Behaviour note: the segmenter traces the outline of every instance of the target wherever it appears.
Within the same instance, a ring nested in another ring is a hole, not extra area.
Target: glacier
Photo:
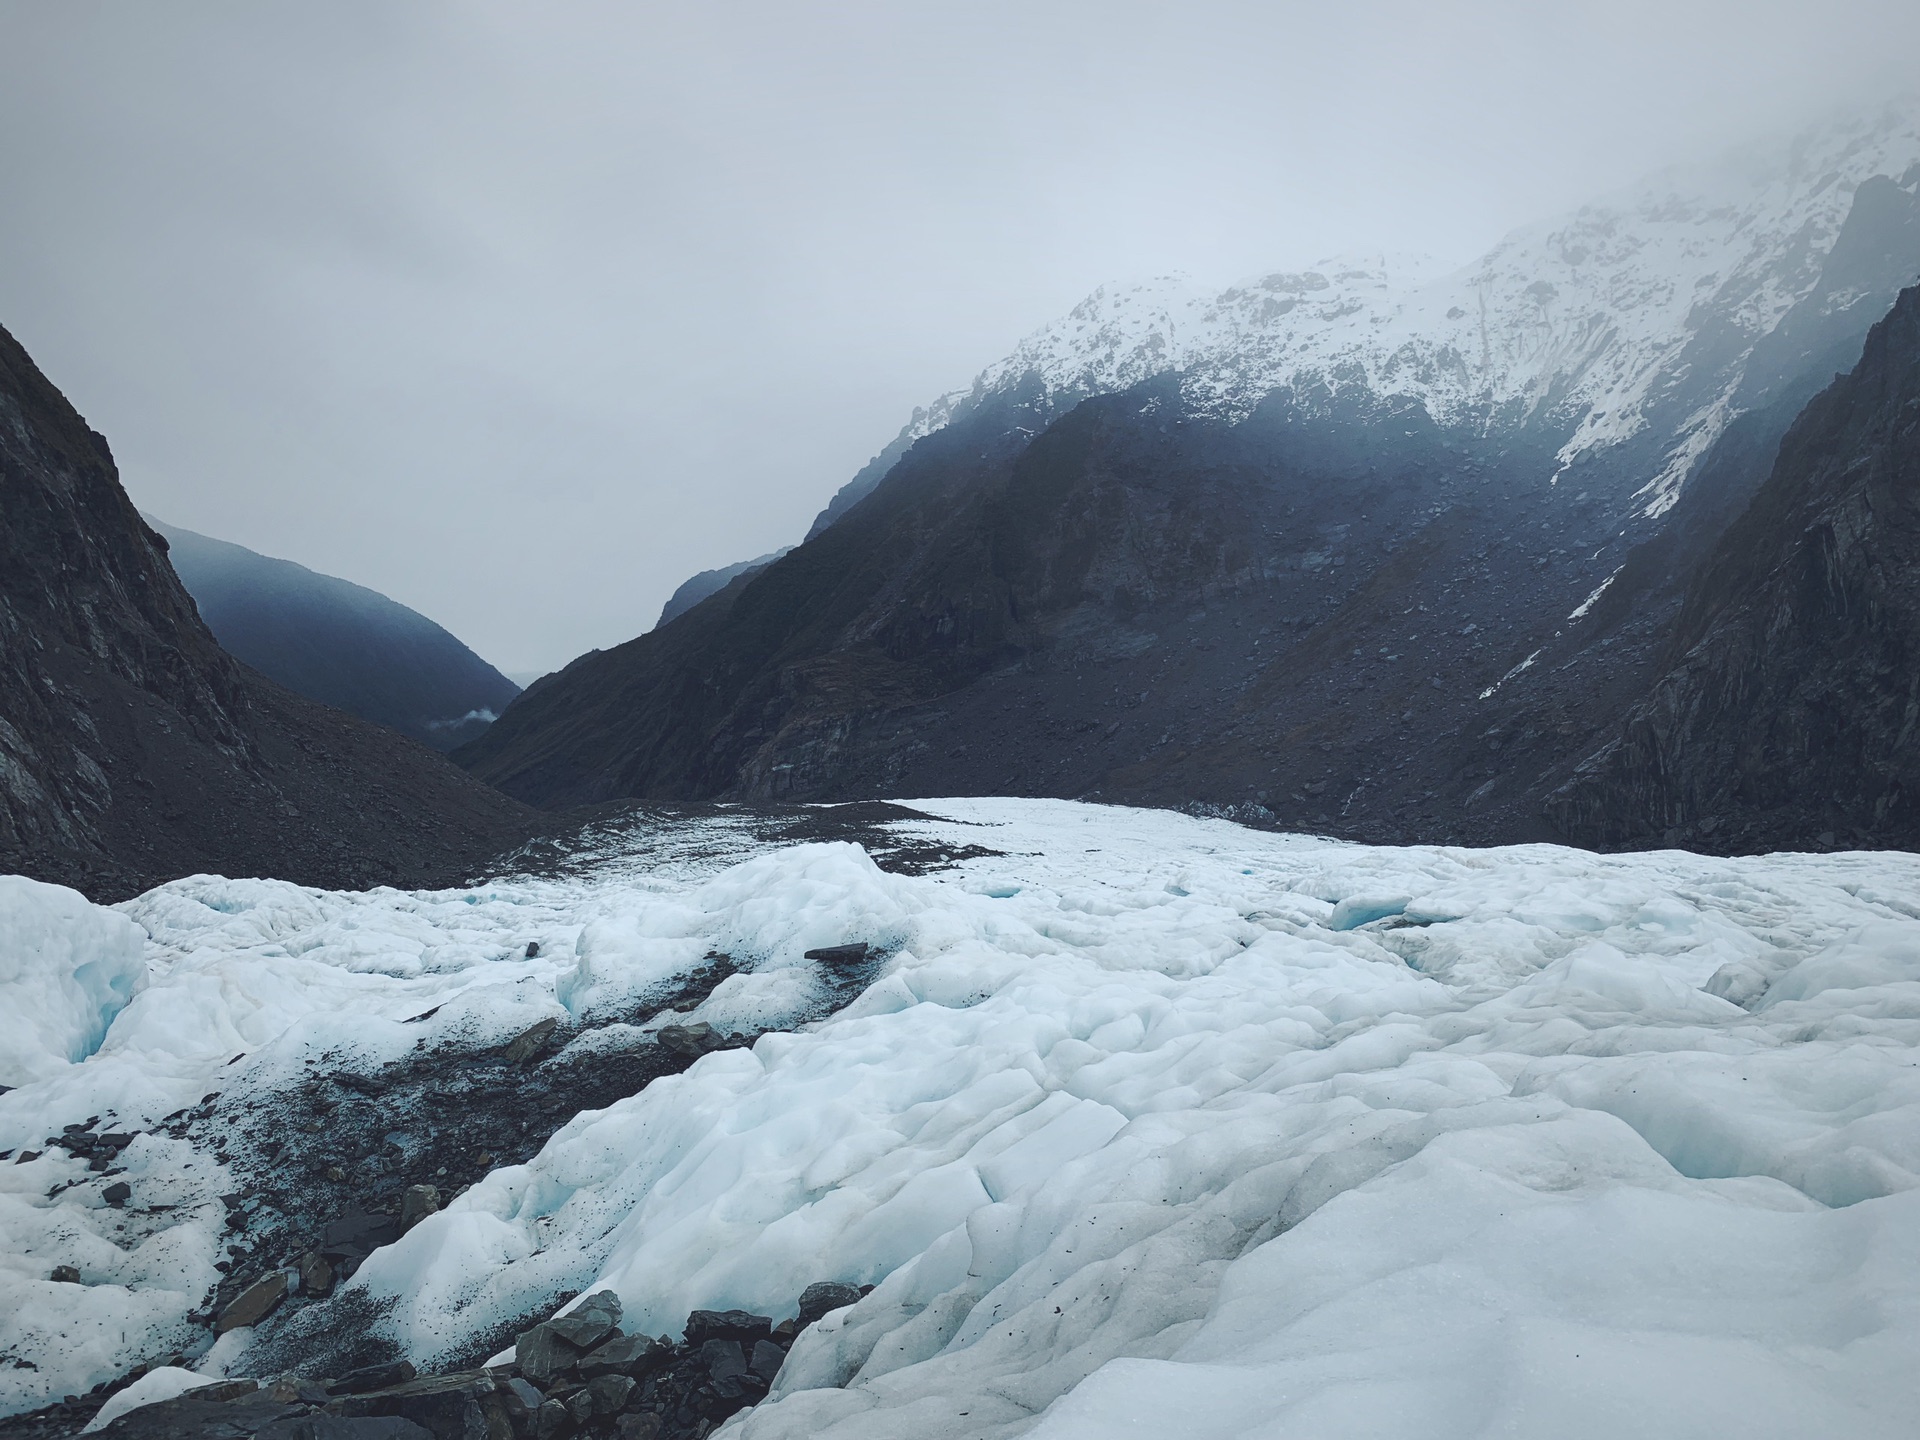
[[[717,950],[742,967],[691,1010],[651,1018],[765,1033],[566,1124],[524,1164],[501,1166],[366,1261],[345,1288],[422,1369],[451,1362],[564,1292],[617,1291],[634,1330],[675,1331],[693,1306],[787,1313],[802,1287],[828,1278],[875,1288],[801,1333],[768,1399],[721,1430],[728,1437],[1482,1436],[1910,1434],[1920,1327],[1920,857],[1893,852],[1710,858],[1674,851],[1608,856],[1555,847],[1375,848],[1161,812],[1041,800],[923,800],[890,830],[959,858],[927,873],[892,873],[856,843],[765,844],[722,811],[627,835],[609,825],[573,867],[455,891],[339,893],[195,876],[105,911],[40,886],[45,921],[90,936],[144,930],[144,976],[93,1048],[0,1095],[0,1346],[0,1410],[19,1411],[178,1349],[201,1374],[244,1374],[270,1352],[272,1321],[207,1344],[189,1318],[214,1282],[227,1165],[154,1126],[210,1091],[272,1093],[317,1062],[372,1071],[422,1047],[498,1044],[543,1017],[567,1026],[569,1048],[632,1040],[609,1017]],[[61,1125],[102,1117],[138,1135],[121,1158],[134,1202],[109,1208],[98,1176],[57,1150],[19,1162]],[[863,941],[881,961],[850,998],[805,951]],[[56,991],[8,986],[0,1036],[41,1035]]]

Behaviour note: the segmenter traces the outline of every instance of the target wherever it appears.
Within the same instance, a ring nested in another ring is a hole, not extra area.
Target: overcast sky
[[[641,632],[686,575],[795,541],[827,498],[925,401],[960,384],[1099,283],[1177,271],[1219,283],[1352,248],[1421,249],[1462,264],[1506,232],[1660,166],[1799,122],[1831,104],[1910,88],[1920,32],[1915,0],[1608,3],[837,3],[229,3],[0,0],[0,317],[112,445],[136,503],[167,520],[370,585],[438,619],[505,671],[538,671]]]

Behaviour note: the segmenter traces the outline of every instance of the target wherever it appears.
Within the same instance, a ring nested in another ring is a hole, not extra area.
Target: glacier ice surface
[[[1377,849],[1154,812],[1035,800],[914,801],[926,839],[995,850],[928,877],[885,874],[855,845],[692,847],[672,864],[607,863],[578,879],[502,881],[469,893],[332,895],[259,881],[183,880],[118,908],[148,931],[151,980],[85,1061],[0,1097],[0,1147],[113,1106],[123,1126],[196,1097],[218,1069],[268,1085],[322,1047],[381,1064],[423,1033],[400,1022],[437,1003],[433,1034],[503,1037],[546,1013],[591,1018],[718,948],[747,965],[695,1012],[718,1025],[792,1024],[565,1125],[528,1164],[499,1169],[365,1263],[349,1284],[388,1306],[380,1323],[425,1369],[560,1291],[617,1290],[632,1329],[673,1332],[696,1305],[787,1313],[802,1287],[828,1277],[876,1287],[803,1333],[767,1402],[729,1422],[729,1437],[1480,1436],[1906,1435],[1920,1387],[1910,1362],[1920,1339],[1920,857],[1892,853],[1714,859],[1674,851],[1604,857],[1559,847]],[[0,1167],[0,1342],[78,1388],[143,1354],[199,1299],[215,1249],[210,1162],[147,1135],[128,1156],[181,1188],[177,1223],[124,1250],[82,1187],[44,1198],[65,1159]],[[871,984],[835,1015],[799,1024],[825,984],[805,949],[863,939],[887,957]],[[53,1263],[79,1263],[87,1285],[45,1282]],[[244,1335],[217,1362],[245,1373]]]

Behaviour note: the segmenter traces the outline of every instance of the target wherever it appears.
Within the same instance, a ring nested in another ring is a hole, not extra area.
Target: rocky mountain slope
[[[805,798],[1018,792],[1218,806],[1292,825],[1381,840],[1546,838],[1542,802],[1659,674],[1662,641],[1690,575],[1765,478],[1773,448],[1802,403],[1855,358],[1867,330],[1920,273],[1920,129],[1896,113],[1709,174],[1669,176],[1621,201],[1515,237],[1467,272],[1403,294],[1366,268],[1275,279],[1186,309],[1142,293],[1100,296],[914,425],[869,493],[840,496],[805,545],[647,637],[580,660],[527,695],[459,760],[509,792],[539,804],[623,796]]]
[[[1849,844],[1920,845],[1920,748],[1914,734],[1920,711],[1920,288],[1914,288],[1870,335],[1861,364],[1809,404],[1789,432],[1767,481],[1690,584],[1669,647],[1670,667],[1629,715],[1620,735],[1584,763],[1552,801],[1567,831],[1613,845],[1697,839],[1741,848],[1776,844],[1820,830]]]
[[[96,896],[129,894],[167,877],[201,871],[278,876],[317,884],[426,883],[476,863],[527,833],[527,812],[410,740],[294,694],[242,666],[217,646],[167,559],[167,541],[144,524],[121,488],[107,442],[84,422],[9,334],[0,330],[0,869],[77,886]]]
[[[437,623],[373,590],[232,544],[144,517],[168,541],[171,564],[216,638],[227,652],[294,692],[393,729],[440,750],[450,749],[480,733],[520,689]]]
[[[777,551],[728,566],[698,572],[680,585],[663,606],[656,628],[668,623],[739,577],[757,572],[786,553],[790,546]]]

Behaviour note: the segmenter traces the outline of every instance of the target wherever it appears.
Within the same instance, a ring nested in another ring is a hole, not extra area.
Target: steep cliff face
[[[166,558],[166,541],[143,523],[120,485],[106,441],[87,426],[9,334],[0,330],[0,766],[0,867],[114,896],[183,873],[269,874],[317,884],[429,883],[509,845],[526,830],[526,812],[407,740],[289,693],[235,662],[216,645]]]
[[[1671,664],[1614,739],[1584,763],[1550,803],[1557,822],[1573,837],[1615,846],[1661,841],[1735,850],[1841,844],[1920,845],[1920,288],[1910,289],[1868,339],[1860,364],[1813,400],[1788,432],[1770,476],[1689,587],[1670,647]]]

